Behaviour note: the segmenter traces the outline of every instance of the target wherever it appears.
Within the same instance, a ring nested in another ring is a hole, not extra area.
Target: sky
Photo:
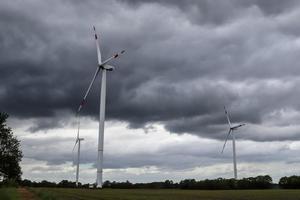
[[[0,111],[10,114],[8,123],[20,141],[24,156],[21,165],[24,178],[39,181],[44,179],[58,182],[64,179],[75,180],[75,154],[72,150],[76,137],[76,122],[75,113],[97,66],[96,48],[92,28],[93,24],[98,31],[103,59],[125,48],[126,53],[111,63],[117,68],[107,76],[107,96],[104,153],[104,180],[140,182],[162,181],[168,179],[178,181],[189,178],[204,179],[233,177],[231,140],[221,155],[221,151],[228,129],[223,107],[227,107],[233,124],[247,123],[236,132],[238,171],[238,178],[268,174],[272,176],[275,183],[281,177],[300,173],[300,123],[300,86],[300,69],[297,65],[300,60],[300,2],[295,0],[272,0],[268,1],[250,0],[241,1],[237,0],[164,0],[118,0],[104,1],[54,0],[50,2],[35,0],[21,0],[7,1],[0,1]],[[96,179],[96,169],[100,80],[98,76],[81,114],[81,136],[85,139],[82,143],[80,181],[84,183],[93,183]]]

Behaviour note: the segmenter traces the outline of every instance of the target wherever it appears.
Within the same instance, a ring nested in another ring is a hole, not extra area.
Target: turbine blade
[[[247,125],[245,124],[241,124],[239,125],[238,125],[234,127],[233,128],[233,129],[237,129],[237,128]]]
[[[78,112],[77,115],[77,136],[76,140],[78,141],[80,138],[79,139],[80,125],[80,116]]]
[[[230,127],[231,127],[231,124],[228,112],[227,111],[225,106],[224,105],[224,109],[227,120]]]
[[[115,54],[109,58],[105,60],[105,61],[100,64],[100,66],[104,66],[105,65],[110,61],[113,59],[117,58],[124,53],[125,53],[125,50],[123,50]]]
[[[240,124],[239,127],[247,125],[245,124]]]
[[[72,150],[72,154],[73,153],[76,146],[78,142],[78,139],[76,139],[76,141]]]
[[[96,71],[92,79],[86,92],[78,108],[77,112],[78,114],[86,102],[86,99],[94,82],[99,72],[100,68],[98,66],[96,70]]]
[[[96,45],[97,51],[98,65],[100,65],[102,61],[100,48],[99,39],[97,38],[99,38],[96,31],[95,26],[93,26],[94,33]]]
[[[222,154],[224,150],[228,139],[230,134],[232,130],[230,128],[229,131],[227,135],[221,152]]]

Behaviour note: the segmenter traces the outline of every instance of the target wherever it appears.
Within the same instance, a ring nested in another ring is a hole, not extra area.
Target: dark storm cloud
[[[191,133],[214,138],[222,138],[227,126],[222,105],[227,105],[232,114],[233,121],[261,125],[269,122],[268,117],[271,113],[282,110],[288,110],[299,113],[300,105],[297,101],[299,92],[298,86],[300,71],[295,63],[299,62],[300,47],[298,39],[299,28],[295,23],[300,15],[300,7],[296,1],[203,1],[148,1],[103,1],[99,2],[87,1],[53,1],[53,6],[49,7],[46,3],[36,1],[1,3],[0,25],[0,109],[17,118],[33,118],[37,120],[30,130],[35,131],[64,125],[58,113],[74,113],[96,67],[96,54],[90,25],[95,24],[100,32],[101,43],[104,58],[123,48],[128,50],[123,57],[113,63],[118,69],[108,75],[107,118],[111,120],[127,121],[131,128],[143,127],[150,123],[161,122],[169,131],[177,133]],[[97,117],[99,93],[99,80],[97,80],[82,115]],[[298,133],[294,130],[292,135],[288,134],[284,137],[271,134],[262,138],[256,132],[241,137],[253,140],[282,140],[299,139]],[[276,123],[270,132],[276,131]]]
[[[229,22],[239,15],[243,13],[245,9],[253,7],[257,7],[266,15],[277,15],[283,12],[287,12],[291,10],[294,6],[298,4],[297,0],[289,0],[285,1],[277,0],[264,1],[258,0],[247,0],[243,1],[235,0],[226,0],[222,1],[214,0],[189,0],[185,1],[177,0],[118,0],[121,2],[125,2],[132,6],[142,6],[146,4],[160,4],[166,6],[173,6],[182,10],[188,17],[193,23],[197,23],[201,24],[205,23],[212,24],[219,24]]]

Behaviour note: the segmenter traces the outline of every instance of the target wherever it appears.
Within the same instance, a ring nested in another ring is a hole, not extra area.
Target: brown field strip
[[[34,194],[27,189],[22,187],[23,188],[18,188],[18,193],[20,194],[21,200],[37,200],[37,199]]]

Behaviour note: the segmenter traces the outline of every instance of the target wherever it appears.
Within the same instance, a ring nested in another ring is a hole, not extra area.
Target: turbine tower
[[[223,146],[222,153],[223,153],[225,147],[230,134],[232,137],[233,154],[233,162],[234,174],[234,178],[237,179],[237,171],[236,154],[235,137],[234,133],[233,132],[233,131],[238,129],[240,127],[245,125],[246,124],[241,124],[233,126],[232,125],[230,121],[230,118],[225,106],[224,105],[225,114],[228,122],[229,128],[228,134],[227,135]]]
[[[104,135],[104,129],[105,115],[106,93],[106,72],[109,71],[113,71],[114,67],[107,64],[110,62],[110,61],[118,57],[126,51],[123,50],[107,59],[102,62],[102,60],[99,42],[95,27],[94,28],[93,26],[96,45],[98,62],[98,67],[97,65],[96,71],[82,100],[77,111],[79,113],[86,101],[86,99],[95,80],[100,70],[101,70],[101,85],[100,98],[99,119],[99,125],[98,146],[97,167],[97,178],[96,180],[97,188],[102,188],[103,163],[103,157]]]

